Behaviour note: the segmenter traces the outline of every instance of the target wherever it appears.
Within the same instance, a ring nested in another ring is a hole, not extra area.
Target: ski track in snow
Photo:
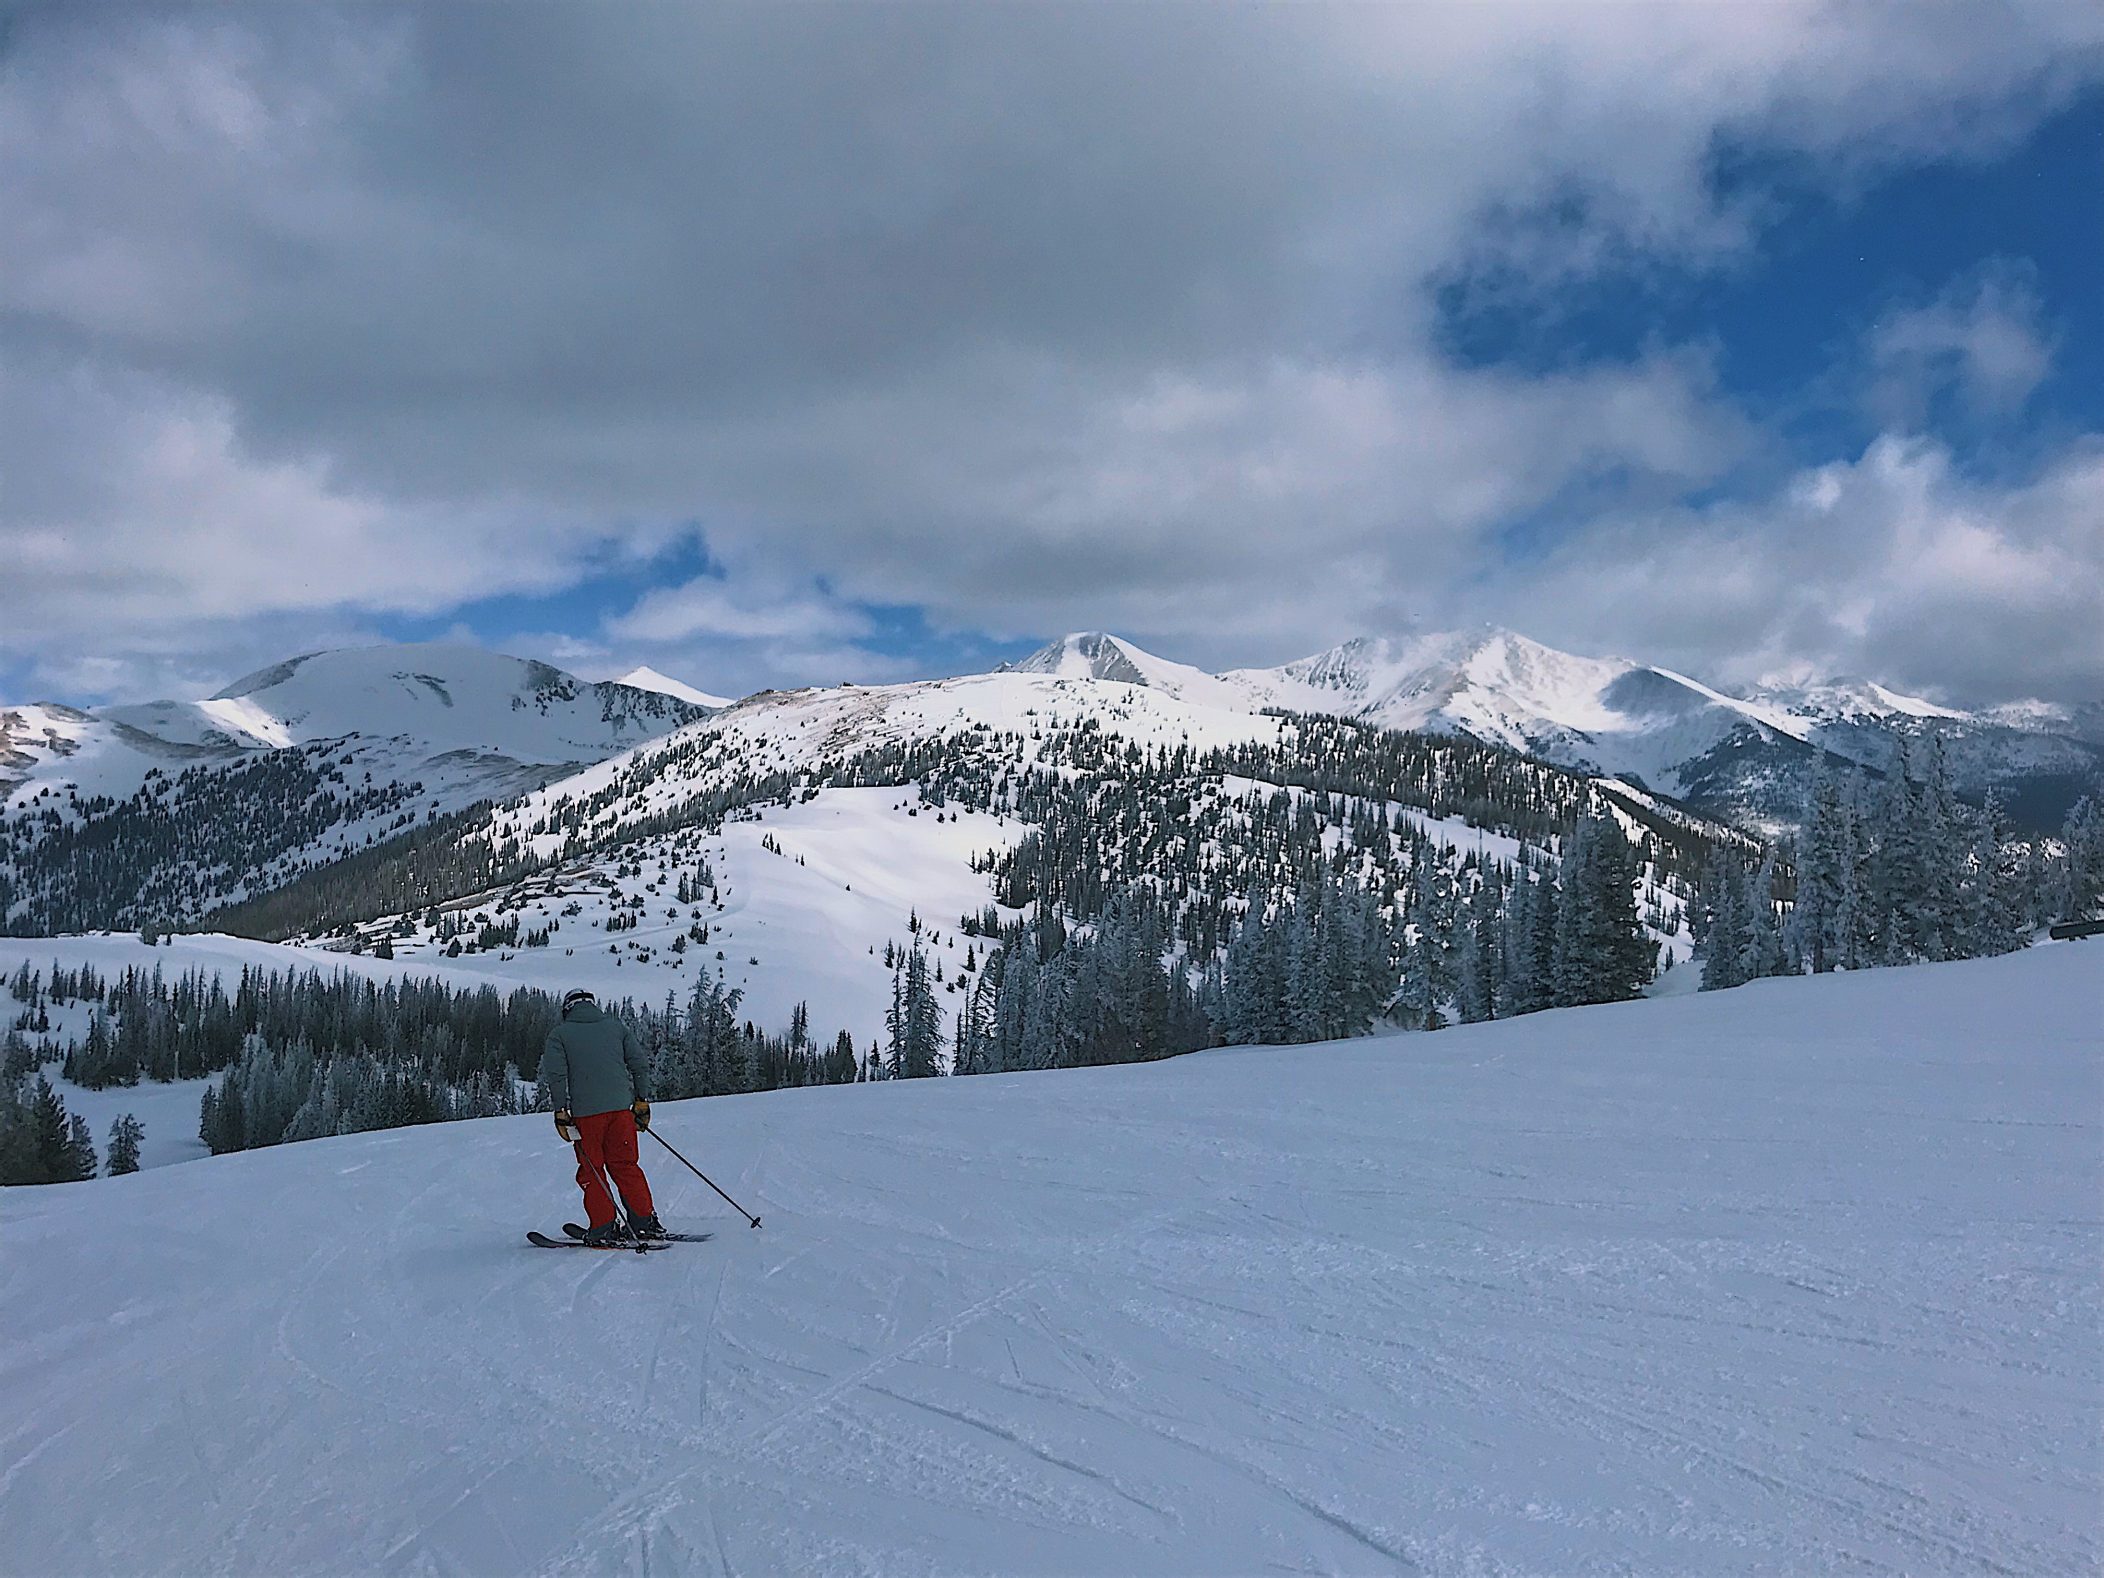
[[[667,1133],[767,1223],[750,1231],[660,1149],[645,1158],[665,1217],[718,1235],[650,1258],[542,1256],[521,1235],[575,1213],[567,1158],[542,1116],[344,1137],[105,1181],[0,1194],[1,1525],[8,1573],[752,1574],[757,1573],[2074,1573],[2098,1568],[2104,1410],[2104,955],[2066,944],[2002,960],[1825,978],[1323,1047],[1212,1052],[1144,1067],[806,1091],[663,1106]]]

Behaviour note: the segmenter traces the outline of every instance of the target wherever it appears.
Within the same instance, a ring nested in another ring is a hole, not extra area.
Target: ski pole
[[[729,1204],[742,1216],[747,1217],[750,1227],[756,1229],[761,1226],[760,1218],[749,1213],[680,1153],[652,1129],[644,1130]]]

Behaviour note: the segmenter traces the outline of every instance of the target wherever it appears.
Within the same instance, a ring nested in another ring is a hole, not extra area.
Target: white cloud
[[[1926,305],[1892,311],[1875,324],[1865,340],[1870,369],[1869,409],[1879,421],[1891,427],[1918,428],[1941,393],[1953,390],[1974,417],[2006,417],[2018,413],[2051,371],[2054,350],[2041,322],[2041,309],[2034,293],[2019,270],[2004,266],[1952,286]]]
[[[582,573],[601,544],[598,534],[538,518],[532,501],[493,499],[472,510],[410,505],[343,487],[325,456],[259,458],[245,451],[228,401],[138,376],[101,377],[82,367],[17,364],[0,368],[7,494],[0,520],[0,552],[11,586],[0,650],[49,651],[83,639],[119,636],[131,651],[150,651],[172,629],[188,640],[213,639],[200,625],[347,608],[416,613],[440,612],[469,597],[559,589]],[[636,533],[645,542],[670,535]]]
[[[2104,441],[2086,440],[2022,479],[1997,483],[1968,478],[1940,444],[1886,435],[1857,458],[1798,474],[1766,498],[1632,520],[1582,533],[1500,600],[1530,631],[1585,648],[1632,648],[1644,658],[1708,670],[1724,681],[1751,682],[1773,671],[1871,675],[1907,690],[1978,704],[2027,693],[2093,701],[2104,653]]]
[[[870,624],[865,614],[814,591],[769,589],[747,583],[734,590],[726,578],[703,575],[678,586],[651,590],[629,611],[608,622],[608,634],[616,640],[667,643],[691,641],[698,637],[807,640],[854,637],[867,634]]]
[[[1997,147],[2099,74],[2104,13],[2073,5],[1975,11],[1801,3],[1735,7],[1241,8],[1207,15],[1165,8],[522,8],[492,51],[485,16],[455,8],[216,7],[101,16],[55,7],[16,20],[0,114],[0,207],[10,215],[0,285],[0,554],[39,591],[11,601],[0,653],[123,657],[315,610],[437,612],[492,593],[549,591],[698,519],[733,578],[651,594],[593,641],[805,673],[872,659],[858,603],[924,605],[938,625],[1010,635],[1094,622],[1280,656],[1482,580],[1501,532],[1541,510],[1645,520],[1757,443],[1697,351],[1666,347],[1627,365],[1538,380],[1459,370],[1434,349],[1427,281],[1493,263],[1523,293],[1611,260],[1742,257],[1770,216],[1706,181],[1721,138],[1805,155],[1830,183],[1895,160]],[[2021,313],[1975,299],[1897,331],[1886,362],[1954,363],[1980,398],[2018,402],[2029,378]]]

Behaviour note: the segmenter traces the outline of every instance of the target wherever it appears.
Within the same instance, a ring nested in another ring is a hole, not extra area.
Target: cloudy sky
[[[1957,702],[2104,696],[2104,10],[2084,5],[1351,6],[534,5],[0,6],[0,701],[193,693],[267,659],[344,641],[461,637],[605,675],[645,660],[711,690],[980,668],[1068,628],[1107,628],[1210,666],[1287,660],[1354,634],[1489,620],[1580,651],[1626,653],[1732,683],[1779,672],[1864,673]]]

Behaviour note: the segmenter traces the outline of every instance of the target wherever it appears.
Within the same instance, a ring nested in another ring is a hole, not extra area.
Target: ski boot
[[[589,1227],[583,1236],[581,1242],[596,1247],[603,1247],[627,1241],[627,1233],[617,1218],[604,1224]]]
[[[655,1213],[645,1215],[631,1216],[631,1227],[635,1237],[639,1240],[664,1240],[669,1236]]]

